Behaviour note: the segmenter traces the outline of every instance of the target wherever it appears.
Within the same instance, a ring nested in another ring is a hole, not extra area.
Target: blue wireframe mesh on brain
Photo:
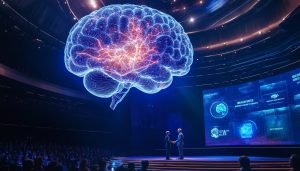
[[[65,65],[68,71],[80,77],[83,77],[83,82],[86,89],[93,95],[103,98],[113,97],[110,107],[114,110],[117,105],[125,96],[133,86],[143,92],[151,94],[156,93],[163,89],[167,88],[172,82],[174,76],[182,76],[187,74],[193,61],[193,47],[187,35],[184,31],[182,26],[171,16],[146,6],[141,6],[128,4],[122,5],[110,5],[93,12],[79,20],[73,27],[70,32],[66,43],[65,52]]]

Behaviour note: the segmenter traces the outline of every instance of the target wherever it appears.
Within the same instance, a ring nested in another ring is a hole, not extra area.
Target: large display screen
[[[229,146],[252,145],[287,145],[300,144],[300,69],[297,69],[284,74],[279,75],[256,81],[232,86],[207,90],[203,91],[204,114],[205,126],[205,140],[207,146]]]

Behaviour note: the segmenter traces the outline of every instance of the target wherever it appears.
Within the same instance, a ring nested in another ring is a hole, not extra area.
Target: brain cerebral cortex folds
[[[66,43],[65,52],[65,65],[68,71],[80,77],[83,77],[83,82],[86,89],[93,95],[103,98],[113,97],[110,107],[114,109],[122,100],[131,88],[134,87],[145,93],[152,94],[168,87],[172,82],[174,76],[182,76],[187,74],[193,61],[193,49],[190,41],[182,26],[172,17],[159,11],[146,6],[141,6],[129,4],[119,5],[120,4],[107,6],[95,11],[79,20],[73,27],[70,32]]]

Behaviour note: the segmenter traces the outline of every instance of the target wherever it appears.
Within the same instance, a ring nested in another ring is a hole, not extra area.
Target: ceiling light
[[[90,7],[94,8],[94,9],[98,8],[98,5],[96,0],[89,0],[89,3]]]
[[[195,19],[194,17],[190,17],[189,22],[192,23],[196,20]]]

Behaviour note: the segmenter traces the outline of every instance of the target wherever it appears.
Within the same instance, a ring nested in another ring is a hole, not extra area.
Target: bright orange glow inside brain
[[[65,64],[67,69],[72,73],[83,78],[84,85],[87,90],[94,95],[103,98],[113,97],[110,107],[114,109],[122,100],[131,88],[134,87],[146,93],[152,94],[168,87],[172,82],[174,76],[182,76],[188,73],[193,60],[193,49],[190,40],[180,24],[176,20],[170,16],[154,9],[144,6],[140,6],[127,4],[125,5],[112,5],[104,7],[86,16],[78,21],[71,30],[68,38],[65,50]]]

